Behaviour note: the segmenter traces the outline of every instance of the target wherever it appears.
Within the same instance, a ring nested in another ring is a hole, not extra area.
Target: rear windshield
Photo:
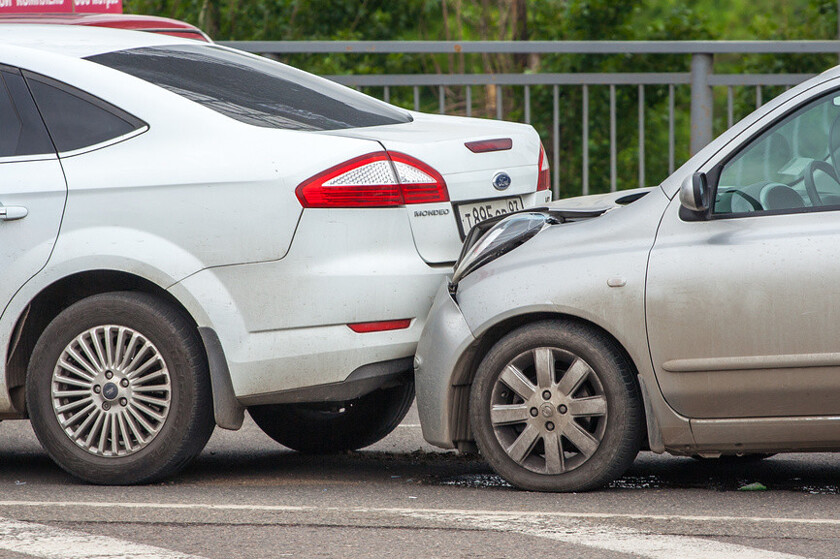
[[[405,112],[363,94],[330,81],[264,58],[206,45],[179,45],[163,47],[150,47],[118,51],[87,57],[92,61],[148,81],[237,120],[262,127],[312,131],[344,129],[411,122],[411,117]]]

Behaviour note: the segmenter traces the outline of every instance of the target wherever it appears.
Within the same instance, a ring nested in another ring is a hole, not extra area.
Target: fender
[[[91,228],[75,231],[60,237],[52,256],[46,266],[19,289],[0,316],[0,348],[4,357],[0,362],[0,414],[21,412],[14,408],[9,391],[10,387],[6,366],[15,327],[31,302],[46,288],[63,279],[80,273],[100,270],[122,272],[144,279],[164,289],[203,267],[197,259],[176,245],[158,237],[154,237],[136,230],[112,228]]]

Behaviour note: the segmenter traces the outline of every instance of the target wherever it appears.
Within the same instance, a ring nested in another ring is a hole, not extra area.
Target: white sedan
[[[465,232],[478,220],[550,201],[548,164],[535,130],[525,125],[408,112],[334,83],[263,58],[218,46],[130,31],[0,24],[0,346],[0,419],[29,419],[45,449],[69,473],[94,483],[144,483],[175,473],[201,451],[215,425],[237,430],[247,408],[260,427],[278,442],[303,452],[327,452],[364,447],[386,436],[403,418],[413,398],[412,358],[437,286],[458,256]]]

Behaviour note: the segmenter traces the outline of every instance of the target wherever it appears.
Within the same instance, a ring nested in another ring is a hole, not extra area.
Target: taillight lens
[[[331,168],[301,183],[296,190],[296,195],[304,208],[314,208],[386,207],[421,203],[444,202],[449,200],[447,188],[443,177],[429,165],[404,153],[382,151],[358,157]]]
[[[508,150],[512,149],[512,138],[498,138],[500,139],[485,140],[469,142],[465,142],[465,146],[474,153],[482,153]]]
[[[537,191],[542,191],[549,190],[551,186],[551,180],[549,164],[544,148],[541,143],[540,147],[538,167],[539,170],[537,186]]]
[[[449,200],[447,187],[443,178],[436,170],[419,160],[403,153],[389,151],[388,154],[396,170],[403,195],[405,204],[417,204],[424,203],[445,202]]]

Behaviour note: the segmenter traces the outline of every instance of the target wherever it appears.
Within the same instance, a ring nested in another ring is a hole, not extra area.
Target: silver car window
[[[713,214],[720,217],[730,214],[806,211],[810,209],[827,209],[840,206],[840,93],[832,92],[802,106],[751,140],[722,166],[718,179]]]

